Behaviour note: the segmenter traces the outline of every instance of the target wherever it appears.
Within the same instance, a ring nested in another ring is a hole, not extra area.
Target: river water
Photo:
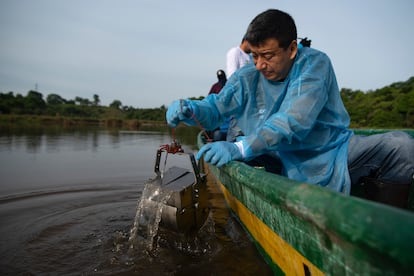
[[[135,131],[112,130],[95,128],[72,128],[46,127],[25,129],[15,128],[0,129],[0,275],[271,275],[271,271],[234,217],[229,214],[221,194],[209,176],[209,197],[210,215],[206,223],[197,234],[190,237],[164,229],[159,229],[151,249],[145,246],[131,248],[129,240],[138,204],[146,184],[154,175],[155,152],[161,145],[171,143],[171,136],[167,129],[150,129]],[[196,130],[182,128],[181,132],[177,130],[176,137],[182,144],[185,152],[196,152]],[[172,158],[167,161],[176,166],[187,166],[186,160]]]

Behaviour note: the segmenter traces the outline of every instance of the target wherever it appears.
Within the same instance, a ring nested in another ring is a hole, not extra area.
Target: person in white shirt
[[[249,45],[245,38],[244,36],[239,46],[234,47],[229,50],[226,55],[226,70],[227,78],[228,78],[237,70],[245,65],[251,61],[250,54],[250,50]]]
[[[236,71],[245,65],[251,62],[250,52],[250,48],[248,43],[244,35],[239,46],[234,47],[229,50],[226,55],[226,70],[228,79]],[[231,116],[228,130],[227,137],[227,141],[231,141],[235,140],[237,136],[241,135],[241,130],[237,125],[237,121]]]

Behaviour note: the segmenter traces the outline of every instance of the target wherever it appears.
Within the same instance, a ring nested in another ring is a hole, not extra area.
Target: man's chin
[[[278,75],[273,72],[265,72],[261,71],[262,74],[266,79],[270,81],[275,81],[282,82],[286,79],[285,78],[280,76],[281,75]]]
[[[264,71],[261,72],[264,77],[268,80],[274,81],[277,80],[277,77],[274,73],[270,72],[262,72]]]

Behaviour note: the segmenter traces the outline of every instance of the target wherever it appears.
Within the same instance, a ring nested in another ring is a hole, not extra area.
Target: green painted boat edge
[[[241,202],[256,216],[307,259],[324,273],[337,275],[350,274],[360,274],[381,275],[385,274],[398,275],[409,273],[414,270],[414,213],[350,196],[345,196],[314,185],[293,181],[283,177],[250,167],[240,162],[232,162],[221,168],[210,166],[211,170],[229,191],[235,197]],[[204,142],[200,133],[198,137],[198,146],[202,146]],[[263,251],[263,247],[259,246],[259,250]],[[266,257],[268,261],[269,257],[264,251]]]

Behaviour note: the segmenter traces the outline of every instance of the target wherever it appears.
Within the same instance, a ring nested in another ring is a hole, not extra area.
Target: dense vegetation
[[[77,97],[72,100],[67,100],[56,94],[48,94],[44,100],[42,93],[31,90],[25,96],[11,92],[5,93],[0,93],[0,114],[25,115],[39,115],[52,117],[77,118],[100,120],[127,120],[152,121],[165,122],[165,117],[166,107],[162,106],[158,108],[135,108],[131,106],[123,106],[119,100],[115,100],[108,106],[102,106],[98,95],[93,95],[93,100]],[[356,128],[364,127],[377,128],[414,128],[414,77],[412,77],[404,82],[398,82],[374,91],[365,92],[358,90],[354,91],[346,88],[341,89],[341,94],[345,105],[351,117],[351,127]],[[202,96],[192,99],[202,99]]]
[[[159,108],[147,109],[138,109],[131,107],[123,106],[119,100],[115,100],[108,106],[101,106],[99,96],[95,94],[92,101],[85,98],[77,97],[73,100],[67,100],[56,94],[48,94],[45,100],[41,92],[31,90],[24,96],[12,92],[6,93],[0,93],[0,114],[31,115],[57,116],[62,117],[71,117],[93,119],[118,119],[122,120],[129,119],[133,119],[155,121],[161,121],[164,116],[166,109],[165,105]]]
[[[345,105],[351,117],[351,126],[356,128],[359,127],[386,128],[414,128],[414,77],[412,77],[404,82],[397,82],[377,90],[365,93],[359,90],[355,91],[348,89],[341,89],[341,95]]]

